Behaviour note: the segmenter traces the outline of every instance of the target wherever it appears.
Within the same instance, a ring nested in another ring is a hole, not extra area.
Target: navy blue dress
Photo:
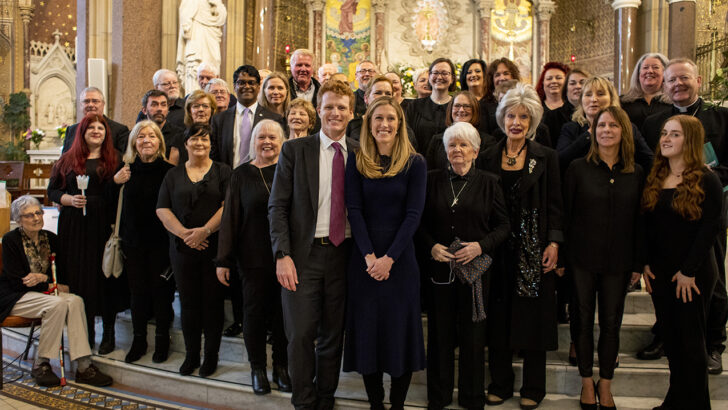
[[[420,304],[420,276],[414,248],[413,237],[418,227],[424,206],[426,189],[426,163],[421,155],[411,156],[411,165],[393,177],[370,179],[361,175],[357,169],[355,153],[350,153],[346,169],[346,203],[352,236],[356,244],[353,248],[348,270],[348,293],[344,358],[344,371],[355,371],[364,375],[380,372],[388,373],[393,377],[424,369],[426,364]],[[364,256],[373,252],[378,258],[386,254],[394,260],[388,279],[383,281],[374,280],[366,271]]]

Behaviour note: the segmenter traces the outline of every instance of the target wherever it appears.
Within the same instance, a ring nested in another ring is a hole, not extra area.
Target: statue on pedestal
[[[222,26],[226,23],[227,11],[221,0],[182,0],[179,9],[179,16],[180,28],[177,51],[177,62],[176,71],[187,94],[200,88],[197,82],[197,69],[201,62],[206,62],[219,69],[221,62],[221,54],[220,45],[222,34]]]

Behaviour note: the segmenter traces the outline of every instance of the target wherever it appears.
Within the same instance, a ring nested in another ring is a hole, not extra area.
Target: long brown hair
[[[705,193],[701,186],[702,177],[706,171],[704,165],[704,153],[703,148],[705,133],[701,122],[692,116],[684,115],[676,115],[667,119],[662,126],[661,138],[665,131],[665,126],[668,122],[673,120],[678,122],[682,129],[684,138],[683,149],[683,157],[686,167],[682,175],[682,182],[677,185],[676,192],[672,201],[672,208],[686,219],[692,221],[700,219],[702,215],[701,205],[705,198]],[[648,176],[642,199],[642,210],[647,211],[654,210],[665,179],[670,173],[669,161],[661,154],[661,144],[658,142],[652,169]]]
[[[622,108],[614,106],[608,106],[598,112],[593,122],[594,135],[592,136],[590,149],[585,160],[598,164],[600,158],[599,153],[599,147],[596,135],[597,125],[601,116],[606,113],[610,114],[621,128],[621,136],[619,156],[623,163],[622,173],[634,173],[634,142],[631,122],[627,114]]]
[[[397,174],[410,165],[410,157],[416,153],[409,139],[406,128],[406,124],[403,112],[400,106],[393,97],[383,96],[376,99],[368,106],[367,111],[363,118],[360,140],[360,148],[356,155],[356,164],[359,171],[364,177],[372,179],[396,176]],[[388,105],[394,108],[399,122],[397,132],[392,150],[390,168],[385,172],[379,164],[380,155],[377,149],[376,142],[371,131],[371,118],[375,110],[379,107],[384,105]]]

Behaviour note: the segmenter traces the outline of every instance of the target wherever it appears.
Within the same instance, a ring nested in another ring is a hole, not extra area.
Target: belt
[[[314,238],[313,243],[313,245],[324,246],[333,246],[328,236],[324,237],[320,237]]]

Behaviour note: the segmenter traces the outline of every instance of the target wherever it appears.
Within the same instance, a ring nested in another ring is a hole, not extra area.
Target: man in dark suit
[[[365,60],[356,65],[356,78],[359,88],[355,91],[356,100],[354,112],[354,118],[361,118],[366,112],[366,107],[367,105],[364,99],[365,91],[370,80],[377,75],[377,69],[373,62]]]
[[[699,91],[702,81],[696,64],[688,59],[673,59],[666,65],[664,77],[664,91],[673,103],[672,109],[656,113],[647,117],[643,125],[646,142],[654,150],[659,142],[662,126],[669,117],[680,114],[691,115],[700,120],[705,131],[705,142],[711,144],[717,157],[717,163],[710,164],[711,168],[720,178],[723,186],[728,186],[728,109],[721,107],[707,107],[699,96]],[[728,224],[725,219],[728,202],[724,195],[723,204],[724,210],[721,230],[713,248],[717,259],[718,271],[718,279],[707,310],[706,342],[708,355],[708,371],[712,374],[720,374],[722,370],[721,354],[725,350],[726,332],[726,323],[728,319],[728,296],[726,290],[725,258],[726,254],[726,228]],[[656,335],[652,343],[637,354],[639,359],[657,359],[663,354],[662,343],[659,339],[658,322],[652,330]]]
[[[176,73],[168,69],[158,69],[153,76],[153,83],[155,89],[165,92],[169,100],[167,121],[176,126],[185,129],[184,121],[185,111],[185,101],[180,94],[180,83]],[[147,117],[140,109],[137,118],[137,123]]]
[[[184,161],[186,161],[186,151],[183,146],[182,142],[184,129],[178,127],[167,121],[169,99],[166,94],[162,91],[155,89],[147,91],[142,99],[142,112],[146,115],[146,119],[155,122],[162,132],[165,142],[167,160],[176,165],[180,163],[180,158],[184,150]]]
[[[102,115],[107,122],[114,146],[120,153],[125,153],[129,134],[128,127],[112,120],[104,114],[105,101],[101,90],[95,87],[88,87],[80,93],[80,102],[84,116],[90,114]],[[67,128],[62,150],[62,154],[69,150],[74,140],[78,124],[77,122]]]
[[[235,90],[238,102],[235,106],[213,117],[211,127],[211,158],[225,163],[234,168],[250,160],[250,140],[253,128],[260,120],[267,119],[275,120],[284,126],[286,122],[282,116],[263,107],[257,103],[257,97],[260,90],[261,82],[259,72],[254,66],[244,65],[237,68],[233,76]]]
[[[315,57],[313,53],[307,49],[296,49],[290,57],[291,75],[289,79],[289,87],[291,95],[291,99],[302,98],[310,102],[316,107],[317,103],[317,94],[320,87],[320,83],[312,77],[314,69],[313,64]]]
[[[276,257],[276,275],[282,287],[282,304],[286,334],[288,342],[289,371],[292,383],[292,403],[296,409],[332,409],[340,371],[342,350],[346,287],[346,272],[351,243],[344,202],[344,171],[347,155],[359,145],[345,135],[346,126],[353,115],[354,96],[348,85],[335,81],[329,81],[321,86],[317,109],[322,121],[321,131],[313,135],[284,143],[279,159],[269,202],[269,217],[273,252]]]

